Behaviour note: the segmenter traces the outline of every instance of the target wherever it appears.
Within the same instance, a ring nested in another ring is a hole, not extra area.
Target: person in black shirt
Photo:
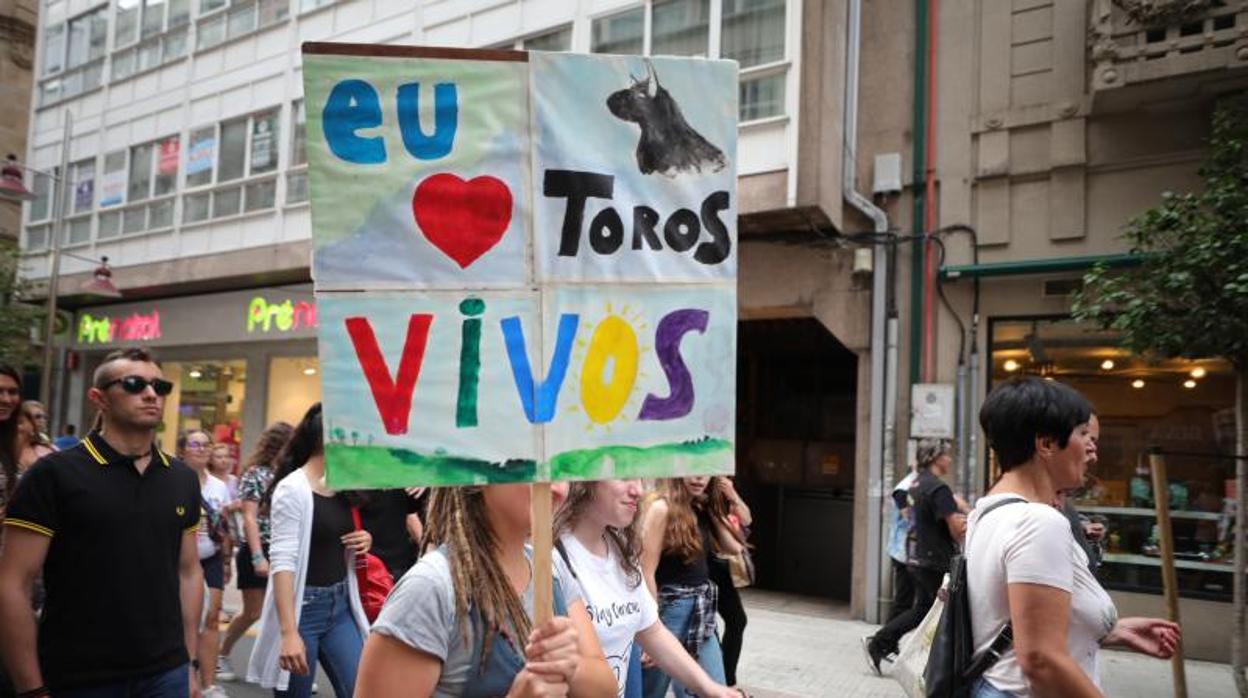
[[[422,527],[418,514],[420,502],[403,489],[372,492],[363,496],[359,509],[364,529],[371,533],[373,541],[370,552],[380,558],[396,583],[416,561],[419,555],[418,545]]]
[[[917,475],[908,493],[907,501],[913,513],[913,526],[908,546],[908,570],[916,593],[913,607],[892,619],[873,636],[865,639],[864,645],[870,667],[878,676],[880,661],[897,652],[900,639],[922,621],[933,604],[945,573],[949,571],[951,559],[965,533],[966,519],[963,506],[958,503],[950,487],[940,477],[946,475],[951,464],[950,447],[946,441],[923,440],[917,448]]]
[[[199,696],[199,685],[189,659],[194,656],[204,587],[195,538],[199,517],[199,488],[196,476],[180,461],[159,451],[154,442],[155,429],[161,421],[164,399],[173,388],[146,350],[133,348],[110,353],[96,370],[87,397],[100,413],[100,426],[75,447],[39,459],[24,476],[5,518],[5,544],[0,554],[0,649],[17,690],[27,697],[92,695]],[[42,570],[47,595],[38,628],[30,603],[31,585]]]

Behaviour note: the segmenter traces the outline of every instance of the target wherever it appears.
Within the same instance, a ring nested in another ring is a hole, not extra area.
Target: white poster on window
[[[94,163],[89,162],[78,165],[74,191],[74,212],[90,211],[93,203],[95,182]]]
[[[215,152],[216,137],[208,137],[192,141],[187,154],[186,174],[191,175],[212,170]]]
[[[124,168],[111,171],[105,171],[102,176],[101,183],[100,206],[113,206],[123,203],[126,186],[126,174]]]
[[[273,133],[270,121],[266,119],[256,121],[253,131],[251,155],[251,166],[253,171],[268,169],[275,165],[274,159],[275,155],[273,147]]]

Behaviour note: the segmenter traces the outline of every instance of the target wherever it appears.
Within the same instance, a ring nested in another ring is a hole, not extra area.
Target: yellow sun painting
[[[641,315],[626,304],[615,311],[611,303],[606,303],[603,319],[591,326],[586,326],[583,334],[577,339],[574,349],[574,365],[580,364],[579,398],[567,411],[583,411],[589,419],[584,428],[587,433],[598,427],[609,433],[613,422],[621,418],[628,419],[637,412],[637,401],[634,396],[636,383],[647,376],[640,368],[640,356],[651,348],[640,343],[639,337],[648,327]]]

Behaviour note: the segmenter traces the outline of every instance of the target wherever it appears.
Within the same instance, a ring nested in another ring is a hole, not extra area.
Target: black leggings
[[[742,649],[744,632],[747,622],[747,616],[739,593],[732,580],[728,562],[712,557],[709,567],[710,576],[718,588],[718,614],[724,619],[724,629],[721,640],[726,683],[729,686],[736,686],[736,671]]]
[[[910,566],[908,570],[914,584],[915,600],[912,607],[893,618],[873,636],[872,643],[875,649],[886,655],[897,652],[900,639],[907,633],[919,625],[930,609],[934,602],[945,572],[933,569]]]

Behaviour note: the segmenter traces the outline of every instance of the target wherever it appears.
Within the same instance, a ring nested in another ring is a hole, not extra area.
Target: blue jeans
[[[1013,694],[1001,690],[997,688],[984,678],[979,678],[973,686],[970,694],[971,698],[1012,698]]]
[[[683,637],[692,615],[695,600],[690,598],[677,601],[660,607],[659,612],[661,623],[679,639]],[[723,684],[725,680],[722,653],[717,635],[713,634],[701,644],[696,661],[715,683]],[[673,680],[660,669],[656,667],[643,669],[643,697],[648,698],[663,698]],[[675,681],[674,692],[678,698],[696,695]]]
[[[641,655],[643,651],[642,647],[634,641],[630,658],[625,686],[624,698],[642,698],[642,674]]]
[[[187,698],[189,694],[189,682],[190,676],[188,664],[183,664],[170,670],[146,677],[121,681],[92,687],[56,690],[53,694],[54,698]]]
[[[274,694],[279,698],[310,698],[317,659],[329,679],[337,696],[352,696],[364,641],[350,607],[348,581],[344,580],[328,587],[304,587],[299,626],[299,633],[304,644],[309,672],[304,675],[290,674],[287,691],[274,690]]]

